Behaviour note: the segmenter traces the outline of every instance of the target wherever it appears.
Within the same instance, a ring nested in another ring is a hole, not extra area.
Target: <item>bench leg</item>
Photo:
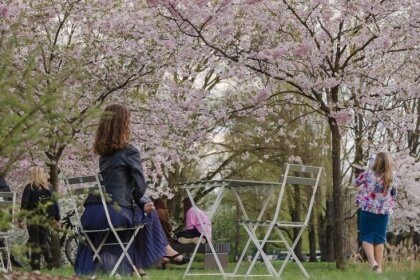
[[[218,269],[218,267],[214,257],[212,253],[205,253],[204,256],[204,269]],[[220,263],[224,270],[228,265],[228,253],[218,253],[217,256],[219,259]]]

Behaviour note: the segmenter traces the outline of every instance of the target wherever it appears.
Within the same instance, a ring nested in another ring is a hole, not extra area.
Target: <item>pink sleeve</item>
[[[194,228],[195,220],[194,210],[195,209],[191,208],[187,211],[185,225],[186,230],[187,229],[192,229]]]

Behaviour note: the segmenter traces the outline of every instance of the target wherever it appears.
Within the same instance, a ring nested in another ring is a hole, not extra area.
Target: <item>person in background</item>
[[[165,200],[161,198],[158,198],[154,200],[154,202],[155,208],[159,218],[160,222],[165,233],[165,235],[169,243],[175,242],[174,241],[174,233],[172,229],[172,224],[171,224],[169,212],[168,212]]]
[[[4,177],[2,176],[0,176],[0,192],[11,192],[11,190]]]
[[[395,200],[397,193],[397,187],[392,158],[388,153],[383,152],[379,152],[370,168],[359,175],[354,181],[355,186],[359,189],[356,199],[356,203],[360,211],[359,221],[360,233],[360,241],[368,259],[368,263],[370,270],[382,273],[382,265],[384,246],[384,242],[386,242],[386,234],[389,217],[393,212],[395,205]]]
[[[184,215],[185,229],[182,231],[175,234],[178,243],[185,244],[192,243],[197,244],[202,233],[203,229],[199,221],[199,216],[205,227],[205,231],[204,238],[201,239],[201,243],[205,243],[207,240],[211,240],[211,233],[212,229],[211,227],[211,223],[206,213],[204,213],[200,208],[195,210],[189,198],[188,197],[183,199],[182,204],[183,202]]]
[[[42,253],[47,263],[47,268],[52,268],[52,257],[49,244],[50,234],[49,228],[52,226],[56,226],[60,221],[60,213],[57,201],[54,199],[52,186],[48,182],[48,176],[42,167],[37,166],[30,168],[30,174],[25,186],[22,196],[21,209],[26,210],[27,229],[29,237],[28,243],[31,250],[31,258],[30,263],[32,270],[40,270],[40,258]],[[23,221],[20,221],[20,226],[23,227]]]

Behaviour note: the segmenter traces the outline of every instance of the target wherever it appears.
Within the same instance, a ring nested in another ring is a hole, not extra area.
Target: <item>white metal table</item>
[[[211,221],[224,196],[227,191],[232,191],[241,211],[244,219],[249,221],[249,219],[246,209],[243,204],[240,196],[237,190],[241,189],[264,190],[262,193],[266,198],[263,203],[257,219],[257,222],[261,220],[266,210],[272,196],[274,192],[275,188],[279,188],[282,184],[278,182],[248,181],[244,180],[212,180],[210,181],[196,181],[182,184],[181,188],[185,189],[195,211],[197,211],[197,207],[193,197],[192,191],[199,188],[210,189],[217,189],[217,194],[208,214],[209,220]],[[197,216],[203,231],[193,252],[189,263],[184,274],[184,277],[188,276],[205,275],[216,275],[221,276],[224,280],[228,277],[242,276],[244,275],[238,275],[238,270],[247,252],[248,248],[251,243],[251,238],[249,238],[238,262],[233,272],[225,272],[214,248],[212,240],[207,240],[209,246],[213,255],[220,273],[190,273],[191,267],[199,247],[201,241],[204,235],[206,235],[206,228],[199,214]],[[260,252],[261,255],[265,263],[270,262],[264,252]]]
[[[184,184],[180,187],[185,189],[197,215],[197,206],[193,198],[192,191],[198,188],[213,189],[218,188],[217,194],[209,213],[209,219],[211,221],[227,190],[231,190],[233,193],[243,218],[239,223],[243,226],[249,237],[233,272],[228,273],[224,271],[213,245],[212,240],[207,240],[210,248],[220,272],[221,273],[190,273],[191,266],[194,259],[203,236],[206,235],[204,224],[200,216],[198,218],[203,231],[193,253],[190,261],[183,276],[196,275],[217,275],[221,276],[225,279],[228,277],[270,276],[274,278],[280,278],[290,258],[293,257],[296,263],[306,278],[310,278],[310,276],[296,256],[294,250],[304,231],[308,226],[309,220],[314,203],[316,192],[319,184],[322,168],[320,167],[292,164],[285,164],[285,172],[278,182],[249,181],[241,180],[229,180],[197,181]],[[279,216],[286,185],[297,186],[304,186],[312,188],[306,215],[304,221],[279,221]],[[261,206],[259,214],[256,219],[250,219],[238,191],[247,189],[256,190],[265,198]],[[266,243],[282,243],[287,248],[288,252],[287,256],[278,272],[271,263],[263,249]],[[256,246],[257,252],[247,270],[246,274],[239,274],[239,268],[244,259],[251,242]],[[250,274],[259,255],[261,255],[263,261],[269,274],[261,275]],[[299,229],[299,234],[290,245],[280,230],[285,228],[295,228]],[[275,209],[270,220],[262,220],[270,201],[275,202]],[[256,231],[258,227],[265,227],[266,231],[262,240],[257,239]],[[279,239],[270,239],[272,232],[277,233]],[[278,189],[278,195],[273,196],[275,189]]]

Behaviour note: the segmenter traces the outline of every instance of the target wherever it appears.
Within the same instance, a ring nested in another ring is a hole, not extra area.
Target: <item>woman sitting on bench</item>
[[[189,198],[188,197],[183,199],[182,203],[183,203],[184,214],[185,228],[184,230],[175,234],[178,243],[185,244],[192,243],[197,244],[203,230],[200,223],[199,216],[205,227],[205,233],[202,239],[201,238],[201,243],[206,243],[206,241],[211,239],[211,222],[208,217],[206,213],[204,213],[200,208],[195,210]]]

